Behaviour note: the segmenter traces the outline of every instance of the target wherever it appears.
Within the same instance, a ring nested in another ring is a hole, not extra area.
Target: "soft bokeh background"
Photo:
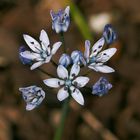
[[[93,96],[87,91],[83,89],[83,94],[85,98],[85,106],[81,107],[73,101],[71,104],[71,109],[66,120],[65,129],[63,135],[63,140],[114,140],[118,139],[125,140],[140,140],[140,69],[140,0],[135,0],[131,1],[125,0],[75,0],[71,4],[74,8],[71,15],[72,19],[69,30],[65,34],[65,39],[67,47],[69,47],[68,52],[70,54],[72,50],[79,49],[84,50],[84,43],[85,39],[92,39],[93,43],[99,39],[102,34],[103,26],[107,23],[112,23],[118,33],[118,41],[109,47],[116,47],[118,50],[117,54],[109,61],[109,65],[115,68],[116,72],[112,74],[105,74],[93,72],[90,76],[91,80],[88,86],[90,86],[97,81],[100,76],[106,76],[114,86],[107,96],[101,98]],[[19,45],[26,45],[21,34],[26,33],[31,35],[38,39],[39,35],[41,29],[45,29],[49,35],[52,44],[60,38],[51,28],[50,9],[57,10],[64,7],[69,4],[69,1],[64,0],[0,0],[0,140],[52,140],[56,128],[59,122],[62,104],[56,99],[56,95],[57,91],[51,90],[45,86],[43,84],[42,80],[48,77],[36,71],[31,71],[19,61],[18,54]],[[25,111],[25,104],[18,90],[19,87],[32,85],[34,84],[41,86],[46,92],[46,98],[40,106],[40,107],[30,112]],[[42,66],[43,69],[56,73],[53,66],[47,64]],[[54,59],[57,62],[62,52],[61,48]]]

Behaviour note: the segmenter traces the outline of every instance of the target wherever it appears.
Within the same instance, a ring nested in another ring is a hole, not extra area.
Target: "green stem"
[[[54,140],[61,140],[63,131],[64,129],[65,120],[67,116],[68,112],[69,106],[70,97],[66,99],[64,105],[63,103],[62,114],[59,126],[56,131],[54,138]]]
[[[63,42],[64,53],[66,53],[66,49],[65,45],[64,34],[62,31],[60,34],[61,39],[60,37],[62,44]]]

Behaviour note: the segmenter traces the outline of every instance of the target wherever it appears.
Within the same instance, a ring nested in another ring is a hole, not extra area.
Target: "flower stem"
[[[82,75],[85,76],[89,75],[92,71],[93,70],[89,70],[89,71]]]
[[[37,70],[51,77],[55,77],[55,76],[47,72],[40,68],[37,68]]]
[[[68,113],[69,105],[70,97],[69,97],[65,100],[65,104],[64,102],[62,110],[61,118],[59,126],[56,131],[54,138],[54,140],[61,140],[63,131],[64,130],[64,126],[66,118]]]
[[[65,45],[64,34],[62,31],[60,34],[61,39],[60,37],[62,44],[63,42],[64,53],[66,53],[66,49]]]
[[[53,66],[57,67],[58,65],[54,62],[56,61],[51,60],[51,62],[53,65]]]

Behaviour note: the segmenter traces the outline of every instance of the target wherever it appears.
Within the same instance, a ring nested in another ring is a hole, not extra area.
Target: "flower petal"
[[[37,105],[28,103],[26,106],[26,110],[29,111],[33,110],[36,106]]]
[[[76,88],[72,86],[73,87],[70,87],[72,97],[81,105],[84,105],[84,99],[82,94],[79,89]]]
[[[96,61],[98,62],[102,62],[102,63],[106,62],[116,53],[117,49],[115,48],[111,48],[107,49],[101,52],[97,55]]]
[[[36,53],[33,53],[29,51],[23,51],[25,52],[21,52],[20,55],[25,58],[33,60],[37,58],[40,58],[40,54]]]
[[[87,66],[92,69],[93,69],[98,72],[98,71],[104,73],[111,73],[116,71],[112,68],[106,65],[89,65],[91,66]]]
[[[35,52],[40,53],[41,49],[41,47],[39,43],[37,43],[39,42],[35,40],[35,39],[28,35],[24,34],[23,37],[28,46]]]
[[[68,6],[65,8],[65,12],[69,17],[70,6]]]
[[[51,10],[50,9],[50,14],[53,21],[56,16],[56,14]]]
[[[51,55],[47,57],[46,56],[45,63],[49,63],[52,57],[52,55]]]
[[[48,85],[46,86],[57,88],[64,84],[64,81],[56,78],[51,78],[49,79],[43,80],[44,84]]]
[[[90,42],[91,41],[87,40],[85,42],[85,48],[84,57],[87,59],[89,59],[90,51]]]
[[[56,42],[52,47],[51,54],[54,55],[57,51],[61,45],[63,43],[61,42]]]
[[[93,45],[92,50],[90,57],[95,56],[96,56],[99,51],[101,51],[102,48],[105,42],[104,38],[103,37],[100,39]]]
[[[69,95],[68,91],[63,88],[65,87],[61,88],[58,92],[57,97],[59,101],[62,101],[68,97]]]
[[[57,69],[57,74],[59,78],[64,79],[68,78],[68,72],[66,68],[64,66],[60,65],[59,65]]]
[[[70,72],[70,79],[72,79],[79,74],[80,70],[80,66],[77,64],[73,64],[73,65]]]
[[[40,39],[42,46],[43,50],[45,50],[46,51],[48,47],[48,46],[50,43],[48,36],[45,30],[41,30],[40,35]]]
[[[88,77],[80,76],[76,78],[72,83],[77,87],[83,87],[89,82],[89,78]]]
[[[97,70],[95,66],[97,64],[93,65],[90,65],[87,67],[98,72],[98,68]]]
[[[42,61],[41,61],[34,63],[30,68],[30,70],[33,70],[40,66],[45,62]]]

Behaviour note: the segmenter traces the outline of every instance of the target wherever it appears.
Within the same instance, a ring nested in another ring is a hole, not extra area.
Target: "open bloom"
[[[86,60],[87,65],[89,68],[94,70],[98,72],[106,73],[110,73],[115,71],[114,69],[104,64],[106,62],[116,53],[117,49],[115,48],[110,48],[103,51],[100,50],[102,49],[105,42],[105,40],[103,37],[97,41],[93,46],[91,49],[91,52],[90,49],[90,41],[88,40],[85,41],[85,49],[84,56]]]
[[[77,77],[80,71],[80,66],[76,64],[74,64],[71,69],[70,74],[68,74],[68,72],[66,68],[64,66],[60,65],[58,66],[57,70],[57,74],[59,78],[53,78],[44,80],[44,82],[47,86],[55,88],[61,87],[59,91],[58,92],[57,97],[59,101],[63,101],[65,99],[70,95],[76,100],[79,104],[84,105],[84,99],[82,94],[79,89],[79,88],[83,87],[88,83],[89,79],[88,77],[81,76]]]
[[[92,89],[92,93],[95,95],[102,96],[108,93],[108,91],[112,88],[112,84],[110,84],[106,78],[102,77],[93,85]]]
[[[60,10],[56,13],[54,13],[51,9],[50,13],[52,20],[52,29],[56,31],[56,33],[65,32],[66,32],[69,26],[70,22],[70,18],[69,14],[70,8],[68,5],[65,10]]]
[[[29,59],[33,61],[35,61],[35,62],[31,67],[30,69],[32,70],[42,65],[42,64],[50,62],[50,61],[52,57],[56,52],[58,50],[62,43],[61,42],[57,42],[52,46],[52,50],[49,45],[50,45],[50,43],[47,33],[43,30],[41,30],[39,39],[40,39],[41,44],[33,38],[31,36],[24,34],[23,36],[25,41],[32,51],[23,51],[19,54],[24,58],[25,58]]]
[[[106,24],[108,25],[105,25],[103,33],[103,36],[106,42],[106,43],[110,45],[111,44],[117,39],[117,35],[115,30],[113,28],[111,24]]]
[[[20,88],[19,89],[20,92],[21,90],[24,101],[25,99],[26,105],[26,110],[30,111],[31,110],[32,110],[37,107],[37,106],[41,104],[41,103],[45,97],[45,93],[42,89],[42,88],[35,86],[28,86],[30,87]]]

